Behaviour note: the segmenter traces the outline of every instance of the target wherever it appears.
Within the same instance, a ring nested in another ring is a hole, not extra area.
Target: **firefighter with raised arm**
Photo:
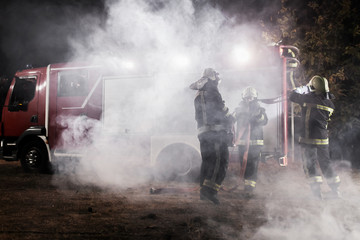
[[[241,167],[240,177],[244,179],[245,191],[247,194],[251,194],[256,188],[258,165],[261,158],[261,149],[264,144],[263,137],[263,126],[267,125],[268,119],[265,109],[261,107],[258,100],[258,93],[256,89],[248,85],[242,92],[242,100],[235,110],[236,126],[236,139],[235,144],[238,148]]]
[[[202,159],[200,174],[200,199],[204,200],[208,200],[216,204],[220,203],[217,197],[217,194],[226,175],[228,165],[229,157],[228,145],[232,143],[232,137],[230,133],[234,119],[226,106],[218,89],[218,85],[220,81],[219,74],[213,68],[208,68],[204,70],[202,78],[190,85],[190,88],[194,90],[198,90],[194,101],[195,111],[195,118],[197,122],[198,134],[198,138],[200,142],[200,147]]]
[[[332,101],[327,79],[320,76],[314,75],[306,86],[298,87],[290,93],[290,101],[297,103],[301,106],[302,131],[300,135],[299,142],[302,148],[302,157],[304,170],[306,175],[309,179],[310,186],[313,193],[318,198],[322,199],[322,194],[320,186],[323,181],[321,171],[332,191],[331,194],[334,197],[339,197],[339,193],[338,188],[340,184],[340,178],[331,166],[329,151],[328,124],[330,117],[334,111],[334,105]],[[317,167],[318,162],[321,172],[320,172]]]

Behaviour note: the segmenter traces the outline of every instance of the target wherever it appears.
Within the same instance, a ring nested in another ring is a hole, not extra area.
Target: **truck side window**
[[[60,72],[59,74],[58,95],[59,97],[72,96],[86,96],[87,94],[87,73],[83,71],[78,71],[80,72]]]
[[[9,105],[9,111],[27,111],[28,103],[33,99],[35,95],[36,85],[36,79],[35,77],[29,78],[18,78],[18,76],[15,80],[15,83],[11,97]]]

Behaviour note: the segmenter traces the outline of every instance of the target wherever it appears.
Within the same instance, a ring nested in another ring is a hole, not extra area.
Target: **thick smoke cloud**
[[[312,196],[301,168],[297,170],[293,169],[286,174],[276,178],[272,185],[272,194],[267,196],[266,209],[267,223],[262,226],[255,235],[253,239],[296,239],[317,239],[321,240],[330,239],[339,239],[354,240],[360,238],[360,228],[358,223],[360,219],[360,210],[358,206],[359,192],[359,186],[355,185],[352,173],[345,169],[341,171],[343,199],[333,199],[329,197],[330,188],[325,183],[321,185],[325,200],[319,201]]]
[[[85,150],[85,154],[76,169],[78,176],[92,176],[93,180],[87,178],[81,179],[86,182],[90,180],[104,186],[113,185],[125,188],[152,180],[152,172],[146,172],[151,161],[153,165],[156,159],[150,159],[150,145],[145,143],[153,136],[172,135],[190,135],[196,140],[196,127],[194,118],[193,99],[196,93],[187,87],[200,78],[205,67],[212,67],[218,70],[223,80],[219,88],[232,111],[241,99],[241,90],[247,85],[257,86],[260,94],[264,97],[274,97],[280,94],[280,77],[276,71],[261,73],[256,76],[248,69],[259,66],[234,65],[233,47],[240,45],[247,49],[256,50],[252,57],[261,54],[267,57],[267,43],[262,40],[260,28],[253,24],[236,25],[233,19],[227,17],[218,9],[206,4],[199,9],[195,8],[192,1],[133,1],[107,1],[108,17],[102,28],[84,25],[85,29],[92,29],[92,34],[84,41],[75,37],[70,39],[74,54],[72,61],[84,61],[103,66],[110,71],[113,77],[104,77],[104,115],[96,129],[104,129],[98,134],[93,134],[93,144]],[[63,123],[75,131],[90,128],[75,126],[73,119],[68,119],[69,123]],[[273,119],[276,115],[276,108],[268,113]],[[73,139],[67,136],[65,132],[64,138]]]
[[[124,0],[107,2],[107,18],[101,25],[96,16],[86,15],[81,22],[81,30],[67,39],[72,47],[71,61],[85,61],[95,65],[105,66],[111,72],[111,76],[104,76],[104,115],[100,121],[90,120],[83,116],[73,118],[61,116],[57,119],[59,125],[67,128],[63,135],[64,141],[71,145],[75,145],[83,139],[85,131],[92,139],[82,151],[83,157],[74,164],[70,162],[58,163],[60,173],[69,174],[76,183],[93,185],[119,190],[143,184],[147,184],[163,172],[170,171],[152,163],[150,138],[156,136],[193,136],[197,144],[193,105],[193,100],[195,93],[188,89],[189,84],[200,78],[204,67],[212,67],[219,71],[222,79],[220,90],[229,108],[233,111],[241,99],[241,91],[247,84],[258,88],[260,98],[272,98],[280,95],[281,76],[277,67],[270,64],[276,61],[267,50],[268,43],[261,38],[261,31],[255,23],[238,24],[238,18],[230,18],[218,9],[202,1],[201,8],[196,7],[192,1],[156,1]],[[341,176],[346,187],[342,187],[346,200],[322,203],[311,200],[303,174],[300,170],[302,182],[293,182],[294,177],[293,173],[272,183],[274,195],[266,196],[267,222],[257,233],[253,239],[358,239],[360,234],[358,201],[359,195],[349,175]],[[265,130],[265,145],[271,148],[276,144],[276,123],[279,112],[276,105],[265,105],[270,121]],[[254,53],[250,56],[255,64],[234,64],[232,50],[237,44]],[[220,230],[228,229],[228,226],[219,226]],[[68,28],[61,28],[65,33]],[[177,155],[185,155],[182,151]]]
[[[173,2],[169,1],[113,1],[107,7],[109,16],[104,28],[92,35],[86,45],[74,39],[74,50],[76,58],[91,59],[95,61],[118,61],[120,67],[122,61],[134,59],[143,61],[140,66],[142,73],[175,70],[174,61],[176,57],[183,54],[192,62],[188,64],[195,69],[207,66],[221,67],[224,54],[228,54],[235,43],[245,42],[254,46],[259,43],[261,34],[255,26],[244,25],[234,26],[233,20],[226,17],[223,13],[209,5],[205,5],[200,9],[195,10],[192,1]]]

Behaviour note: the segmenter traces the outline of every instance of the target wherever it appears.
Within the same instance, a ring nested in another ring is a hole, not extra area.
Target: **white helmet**
[[[199,80],[195,82],[190,85],[190,89],[197,90],[199,90],[203,88],[206,83],[210,80],[214,81],[218,81],[218,83],[220,82],[220,78],[217,76],[220,74],[213,69],[211,68],[206,68],[203,73],[203,75]]]
[[[256,89],[253,87],[249,86],[245,88],[242,93],[242,98],[245,99],[249,99],[250,101],[256,99],[257,99],[258,95],[258,93]]]
[[[203,77],[208,78],[211,80],[216,81],[214,80],[219,80],[218,75],[220,74],[217,72],[212,68],[206,68],[203,73]]]

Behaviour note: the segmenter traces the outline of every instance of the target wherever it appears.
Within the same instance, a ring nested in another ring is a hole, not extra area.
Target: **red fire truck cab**
[[[1,127],[1,142],[2,158],[6,160],[19,160],[26,171],[45,171],[49,170],[51,159],[57,155],[56,149],[67,149],[71,152],[76,146],[66,146],[66,142],[62,137],[63,131],[67,129],[66,123],[62,121],[61,117],[68,116],[81,116],[99,120],[101,116],[102,102],[100,79],[95,67],[70,64],[53,64],[46,67],[25,69],[17,72],[12,81],[5,99],[5,103],[2,110]],[[86,129],[83,129],[82,134],[77,136],[79,141],[72,141],[71,143],[77,142],[86,139]]]

